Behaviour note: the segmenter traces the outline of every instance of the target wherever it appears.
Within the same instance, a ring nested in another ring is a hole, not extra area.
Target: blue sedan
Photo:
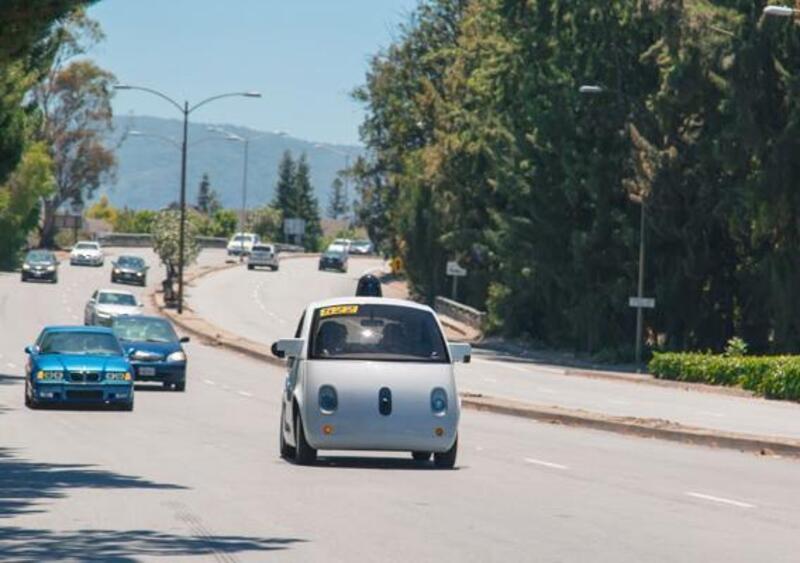
[[[165,318],[150,316],[136,315],[116,317],[113,322],[113,329],[129,356],[133,369],[136,382],[153,382],[160,383],[166,388],[170,388],[181,392],[185,391],[186,385],[187,357],[181,344],[189,341],[188,337],[179,338],[170,323]]]
[[[32,409],[45,404],[88,404],[113,405],[129,411],[134,409],[134,394],[132,368],[120,343],[110,328],[77,326],[50,326],[42,330],[34,345],[24,348],[29,357],[26,369],[25,392],[25,404]]]

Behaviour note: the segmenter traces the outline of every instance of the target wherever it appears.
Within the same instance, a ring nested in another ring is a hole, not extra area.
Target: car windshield
[[[118,259],[117,265],[122,266],[136,268],[140,268],[144,266],[144,261],[142,258],[133,256],[123,256]]]
[[[254,252],[272,252],[272,247],[268,246],[254,246],[253,249]]]
[[[174,343],[178,342],[178,338],[174,330],[168,321],[162,319],[129,317],[120,317],[114,320],[113,329],[118,338],[125,341],[141,341],[165,343]]]
[[[243,235],[245,236],[240,235],[236,236],[231,239],[235,242],[248,242],[252,241],[254,237],[253,236]]]
[[[53,261],[53,257],[52,253],[45,251],[31,251],[26,257],[25,262],[49,262]]]
[[[72,331],[64,332],[53,332],[45,333],[40,344],[40,354],[47,354],[113,356],[120,356],[123,352],[114,334],[105,333]]]
[[[95,243],[78,243],[75,247],[76,249],[83,250],[96,250],[100,247]]]
[[[131,294],[119,293],[104,292],[99,294],[98,301],[101,304],[117,305],[132,306],[136,306],[137,304],[135,297]]]
[[[327,258],[342,258],[344,254],[343,252],[337,251],[333,251],[329,250],[323,255]]]
[[[376,361],[407,361],[431,363],[448,363],[444,339],[432,313],[424,310],[396,305],[354,304],[324,307],[316,311],[311,329],[310,358],[319,360],[338,359],[352,359]]]

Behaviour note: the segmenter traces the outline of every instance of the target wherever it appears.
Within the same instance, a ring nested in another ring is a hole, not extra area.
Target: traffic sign
[[[629,306],[633,308],[642,308],[651,309],[655,308],[656,304],[656,300],[653,298],[649,298],[629,297]]]
[[[305,234],[306,225],[306,221],[304,219],[294,218],[286,218],[283,225],[285,234],[291,236],[301,236]]]
[[[447,261],[446,273],[448,276],[457,277],[465,277],[467,274],[467,270],[463,268],[455,261]]]

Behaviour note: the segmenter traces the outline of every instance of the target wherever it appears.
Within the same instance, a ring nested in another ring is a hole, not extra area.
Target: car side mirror
[[[137,351],[136,349],[130,349],[129,351],[128,349],[127,356],[130,360],[131,359],[133,358]]]
[[[179,341],[182,343],[189,343],[190,341],[190,337],[188,336],[182,336]]]
[[[296,358],[300,356],[302,352],[304,343],[304,339],[281,339],[274,343],[271,348],[272,352],[276,357],[283,358]]]
[[[450,350],[450,354],[454,363],[461,363],[459,362],[467,363],[471,363],[471,345],[464,343],[454,343],[449,346]]]
[[[144,306],[144,304],[142,303],[138,303],[137,305],[139,308],[143,308]]]
[[[24,352],[29,355],[32,355],[38,352],[38,347],[34,345],[30,346],[26,346],[24,349]]]

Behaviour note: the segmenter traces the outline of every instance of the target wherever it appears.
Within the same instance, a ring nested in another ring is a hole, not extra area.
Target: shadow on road
[[[44,500],[64,498],[70,489],[159,489],[178,490],[187,488],[179,485],[157,483],[138,477],[124,475],[96,468],[86,464],[57,464],[29,461],[18,458],[9,448],[0,448],[0,519],[12,517],[22,514],[43,511],[36,505]],[[0,533],[0,542],[5,538]]]
[[[25,377],[21,375],[17,375],[7,374],[0,373],[0,385],[11,385],[20,383],[24,382]]]
[[[25,529],[14,527],[0,527],[0,560],[35,561],[56,560],[133,562],[145,557],[173,558],[184,556],[210,556],[222,561],[228,561],[232,554],[244,552],[263,552],[287,549],[290,545],[304,541],[291,538],[257,538],[241,536],[218,536],[210,535],[182,536],[169,533],[144,530],[116,531],[110,530],[80,530],[63,532],[39,529]]]
[[[426,470],[437,471],[441,471],[441,469],[436,468],[431,461],[427,462],[418,462],[411,459],[396,458],[390,457],[366,457],[338,456],[332,457],[324,456],[320,456],[314,466],[317,467],[332,467],[348,469],[367,469],[390,470],[411,470],[422,471]],[[454,470],[458,470],[457,466]]]

